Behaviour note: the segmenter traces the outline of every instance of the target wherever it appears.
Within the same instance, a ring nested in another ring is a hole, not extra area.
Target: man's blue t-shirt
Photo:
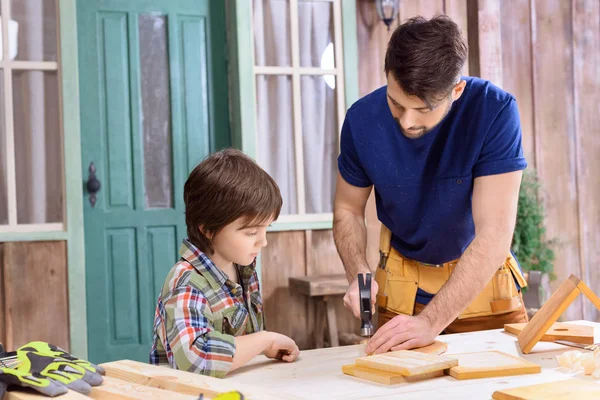
[[[345,181],[354,186],[363,187],[374,185],[378,219],[392,231],[392,246],[405,257],[425,263],[438,264],[458,259],[474,238],[475,233],[471,204],[474,178],[526,169],[527,164],[522,151],[520,119],[514,97],[487,81],[472,77],[462,77],[466,82],[464,93],[452,106],[450,112],[434,129],[418,139],[411,139],[404,136],[392,115],[386,99],[386,87],[380,88],[359,100],[347,111],[341,134],[341,153],[338,159],[338,168]]]

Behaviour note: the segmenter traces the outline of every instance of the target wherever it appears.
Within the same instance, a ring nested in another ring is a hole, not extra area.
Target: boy
[[[261,249],[267,245],[266,230],[270,223],[278,217],[282,204],[279,188],[273,179],[250,158],[237,150],[227,149],[209,156],[193,170],[184,186],[185,212],[188,238],[184,240],[180,249],[181,258],[169,272],[159,297],[155,315],[153,345],[150,354],[150,363],[217,377],[225,377],[227,373],[240,367],[259,354],[291,362],[297,358],[299,349],[293,340],[283,335],[263,330],[262,303],[255,266],[255,259]]]

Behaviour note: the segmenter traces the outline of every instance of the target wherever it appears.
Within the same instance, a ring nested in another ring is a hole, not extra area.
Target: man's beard
[[[442,117],[438,123],[432,127],[428,128],[424,126],[420,126],[415,129],[406,130],[402,127],[400,123],[399,118],[394,117],[394,118],[398,125],[403,135],[409,139],[417,139],[422,137],[428,133],[436,127],[443,121],[450,111],[453,102],[450,101]]]

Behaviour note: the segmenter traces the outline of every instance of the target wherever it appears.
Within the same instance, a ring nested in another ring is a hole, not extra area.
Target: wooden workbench
[[[466,380],[459,380],[446,376],[420,382],[402,384],[391,386],[382,385],[344,375],[341,370],[342,365],[353,364],[356,358],[364,355],[364,345],[349,346],[303,351],[297,361],[293,363],[274,362],[263,357],[258,357],[246,366],[230,374],[226,381],[257,385],[272,393],[288,394],[299,398],[314,399],[390,399],[398,398],[407,399],[490,399],[493,391],[514,387],[550,382],[572,378],[574,374],[559,370],[555,359],[556,355],[576,348],[545,342],[538,343],[530,354],[524,356],[520,351],[515,337],[500,330],[493,330],[441,336],[437,339],[446,342],[449,346],[446,354],[492,350],[497,350],[513,355],[517,355],[543,366],[542,373],[533,375]],[[600,342],[600,324],[584,321],[576,321],[576,323],[595,326],[596,330],[595,343]],[[582,372],[576,377],[584,377]]]

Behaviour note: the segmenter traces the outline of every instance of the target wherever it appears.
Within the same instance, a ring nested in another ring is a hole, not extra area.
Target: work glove
[[[14,386],[29,387],[47,396],[53,397],[65,393],[70,389],[85,394],[90,393],[91,387],[102,383],[102,378],[100,374],[103,370],[84,360],[79,359],[61,349],[43,342],[31,342],[13,352],[7,352],[0,346],[0,396],[3,387]]]

